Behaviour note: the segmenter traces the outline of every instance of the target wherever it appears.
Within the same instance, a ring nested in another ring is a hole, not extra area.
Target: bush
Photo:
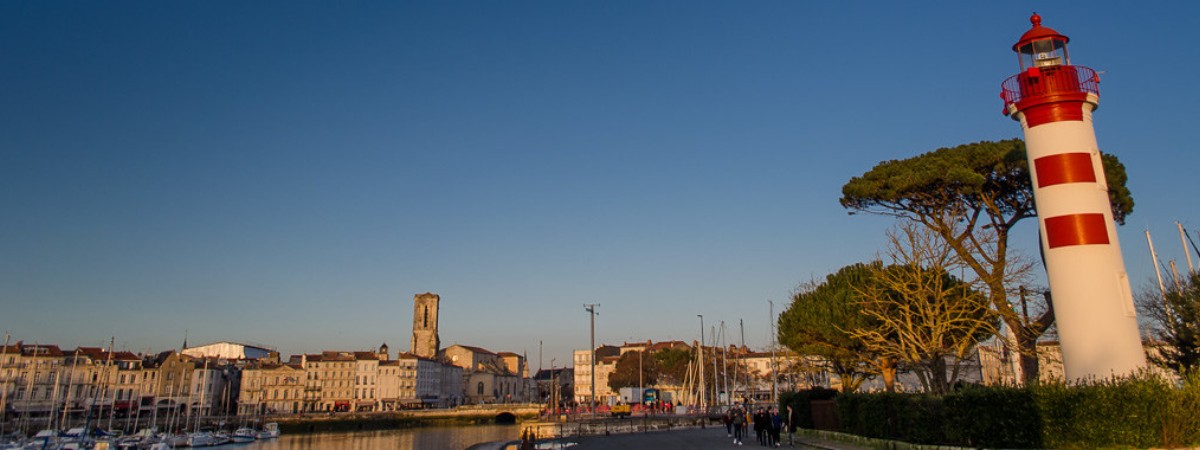
[[[1037,402],[1037,409],[1043,417],[1043,434],[1045,446],[1055,448],[1094,448],[1118,446],[1131,446],[1141,448],[1163,446],[1165,412],[1182,393],[1160,378],[1143,374],[1128,378],[1095,382],[1079,385],[1049,384],[1037,385],[1029,388]],[[1194,415],[1200,411],[1193,410],[1189,415]]]
[[[947,442],[974,447],[1009,448],[1043,448],[1042,437],[1042,419],[1033,395],[1028,389],[1008,387],[988,387],[970,386],[945,397],[945,431]]]

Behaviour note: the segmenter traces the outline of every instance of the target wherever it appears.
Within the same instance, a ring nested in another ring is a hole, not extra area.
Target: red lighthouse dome
[[[1091,68],[1071,65],[1067,49],[1068,37],[1051,28],[1041,25],[1042,17],[1035,13],[1030,19],[1032,28],[1023,34],[1012,48],[1017,54],[1021,71],[1003,82],[1001,96],[1005,104],[1003,113],[1008,116],[1020,111],[1031,126],[1061,120],[1084,120],[1078,105],[1087,102],[1093,110],[1098,106],[1099,94],[1099,77]]]
[[[1021,36],[1019,40],[1012,48],[1019,56],[1022,70],[1032,67],[1042,67],[1056,65],[1070,65],[1068,57],[1067,59],[1066,45],[1069,40],[1067,36],[1060,34],[1052,28],[1041,26],[1042,17],[1034,12],[1030,19],[1032,28]]]

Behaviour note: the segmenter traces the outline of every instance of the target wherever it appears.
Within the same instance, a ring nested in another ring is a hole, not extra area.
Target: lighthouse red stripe
[[[1046,218],[1044,222],[1048,247],[1052,249],[1065,246],[1097,244],[1109,244],[1107,224],[1103,214],[1094,213],[1068,215]]]
[[[1092,164],[1091,156],[1087,153],[1063,153],[1039,158],[1034,161],[1036,170],[1038,187],[1045,187],[1059,184],[1097,181]]]
[[[1083,121],[1082,102],[1067,101],[1038,104],[1022,111],[1025,114],[1026,122],[1030,128],[1049,123],[1064,121]]]

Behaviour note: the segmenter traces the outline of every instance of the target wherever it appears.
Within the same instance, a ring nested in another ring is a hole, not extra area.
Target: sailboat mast
[[[726,405],[731,404],[732,394],[729,386],[728,369],[728,365],[725,322],[722,320],[720,323],[720,344],[722,347],[722,370],[723,374],[722,379],[726,396]]]
[[[742,397],[748,397],[749,387],[749,372],[747,367],[745,367],[745,360],[746,352],[744,332],[744,320],[739,318],[740,337],[741,348],[739,352],[740,355],[739,360],[739,364],[745,376],[744,379],[743,389],[745,390]]]
[[[1153,244],[1149,230],[1148,229],[1144,232],[1146,237],[1156,274],[1158,285],[1165,306],[1166,298],[1165,286],[1159,265],[1159,261]]]
[[[1172,275],[1175,287],[1178,293],[1182,291],[1182,287],[1180,277],[1174,260],[1170,260],[1169,265]]]
[[[1195,273],[1195,267],[1194,269],[1192,258],[1188,248],[1187,236],[1185,230],[1180,222],[1176,222],[1177,227],[1186,259],[1189,274]]]
[[[115,336],[110,336],[110,345],[109,345],[105,371],[104,383],[105,383],[103,392],[104,394],[104,400],[107,402],[108,393],[111,382],[111,373],[113,354],[113,349],[115,342]],[[110,402],[109,414],[109,418],[106,431],[111,431],[113,418],[115,413],[113,405]]]
[[[59,424],[64,428],[68,428],[67,423],[68,410],[72,396],[71,391],[73,387],[74,376],[79,357],[79,350],[77,347],[74,354],[70,371],[68,375],[68,382],[65,397],[63,403],[62,417]]]
[[[1172,308],[1168,302],[1159,262],[1148,228],[1145,232],[1157,278],[1159,286],[1163,310],[1166,316],[1171,333],[1175,335],[1175,326]]]

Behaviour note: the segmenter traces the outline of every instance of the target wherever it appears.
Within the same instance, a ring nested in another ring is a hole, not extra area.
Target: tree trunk
[[[947,369],[944,356],[936,356],[929,362],[928,366],[930,381],[930,387],[933,392],[941,394],[948,392],[949,388],[946,375]]]
[[[895,385],[897,370],[896,362],[891,358],[883,358],[880,365],[881,373],[885,387],[886,392],[895,392]]]

